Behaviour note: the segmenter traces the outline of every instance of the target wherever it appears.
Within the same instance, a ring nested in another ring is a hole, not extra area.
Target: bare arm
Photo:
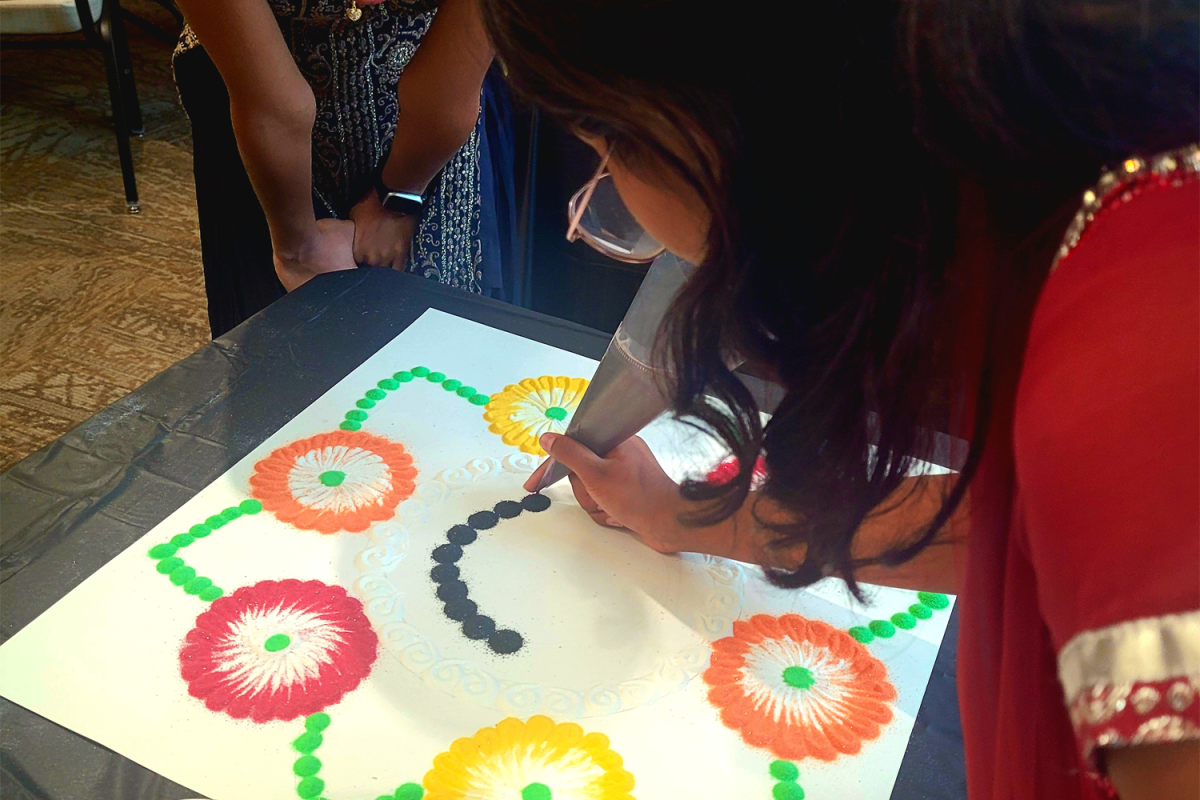
[[[312,206],[311,135],[316,106],[312,91],[296,67],[266,0],[180,0],[181,9],[222,76],[229,94],[231,121],[245,168],[268,220],[278,270],[313,268],[311,273],[355,266],[349,245],[323,234],[333,227],[344,240],[352,228],[317,225]],[[290,281],[281,273],[286,286]]]
[[[443,0],[415,55],[402,73],[397,86],[399,114],[391,149],[382,174],[385,185],[394,190],[423,193],[433,178],[469,137],[477,121],[482,84],[493,57],[493,50],[479,18],[474,0]],[[375,266],[403,267],[416,226],[415,218],[398,216],[384,210],[375,192],[370,189],[351,211],[351,218],[356,222],[355,256],[358,261]]]
[[[435,17],[414,56],[401,75],[397,88],[400,111],[395,135],[383,176],[388,187],[422,192],[433,177],[469,137],[476,123],[482,84],[494,55],[473,0],[442,0]]]
[[[765,524],[786,521],[788,514],[755,492],[732,517],[710,527],[687,527],[677,521],[692,507],[680,497],[677,484],[665,474],[642,439],[634,437],[602,459],[566,437],[550,434],[543,437],[543,447],[573,472],[571,480],[578,501],[598,523],[628,528],[649,546],[661,552],[700,552],[778,568],[794,567],[804,557],[803,545],[785,550],[768,546],[777,536]],[[907,541],[934,517],[957,476],[941,475],[909,478],[890,501],[868,517],[855,536],[854,557],[865,558],[878,555],[893,545]],[[968,511],[964,503],[932,544],[913,559],[897,567],[870,567],[857,571],[859,580],[901,588],[956,592],[956,562],[964,552]],[[525,488],[535,486],[540,470],[533,475]]]
[[[1200,797],[1200,741],[1189,741],[1107,749],[1105,753],[1108,772],[1122,800],[1195,800]]]

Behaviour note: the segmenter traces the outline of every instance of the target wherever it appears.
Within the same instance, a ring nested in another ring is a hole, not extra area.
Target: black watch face
[[[383,207],[390,212],[401,215],[419,215],[423,208],[423,202],[420,196],[406,193],[390,193],[383,199]]]

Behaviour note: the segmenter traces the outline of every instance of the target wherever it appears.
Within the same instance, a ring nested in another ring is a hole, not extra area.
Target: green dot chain
[[[183,558],[178,555],[179,551],[208,536],[215,530],[240,517],[259,513],[263,507],[259,500],[249,499],[226,509],[189,528],[187,532],[177,534],[168,541],[151,547],[148,552],[149,557],[157,561],[156,571],[168,577],[171,583],[203,601],[212,602],[223,595],[224,591],[208,577],[198,576],[195,569],[184,562]]]
[[[297,795],[304,800],[319,800],[326,787],[325,781],[318,776],[323,762],[314,754],[323,742],[323,733],[329,726],[332,720],[326,712],[318,712],[307,717],[304,722],[305,732],[292,741],[292,748],[301,755],[293,762],[293,773],[299,780],[296,789]],[[409,782],[398,787],[393,794],[380,796],[377,800],[422,800],[425,791],[420,784]]]
[[[805,793],[798,783],[799,771],[794,763],[782,760],[777,760],[770,763],[769,770],[771,777],[777,781],[772,791],[772,800],[803,800]]]
[[[397,390],[401,385],[420,379],[439,385],[448,393],[452,393],[477,406],[486,405],[490,400],[490,396],[456,379],[449,378],[443,373],[420,365],[407,370],[402,370],[377,382],[376,387],[366,391],[363,397],[356,401],[355,408],[347,412],[339,427],[344,430],[359,431],[368,417],[368,412],[387,396],[388,392]]]
[[[949,598],[944,594],[923,591],[918,593],[919,602],[912,605],[905,611],[894,614],[888,619],[872,620],[865,626],[856,626],[849,629],[849,634],[862,644],[867,644],[878,638],[887,639],[895,635],[897,629],[912,630],[920,621],[931,619],[934,610],[943,610],[949,607]]]

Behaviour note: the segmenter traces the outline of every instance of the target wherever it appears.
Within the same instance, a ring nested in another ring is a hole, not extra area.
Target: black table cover
[[[610,337],[579,325],[443,287],[426,280],[384,269],[364,269],[321,275],[219,339],[206,346],[0,476],[0,642],[13,635],[224,472],[429,309],[433,308],[599,360]],[[180,800],[198,795],[99,745],[0,698],[0,796],[5,800]],[[963,757],[954,675],[958,614],[951,618],[892,797],[896,800],[940,800],[965,797]]]

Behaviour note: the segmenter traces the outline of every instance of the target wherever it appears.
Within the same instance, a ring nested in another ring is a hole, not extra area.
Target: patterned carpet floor
[[[0,340],[0,471],[46,444],[204,344],[209,339],[193,185],[189,124],[180,106],[171,75],[169,47],[130,25],[128,29],[146,136],[132,141],[142,211],[138,216],[125,214],[123,191],[101,54],[88,50],[0,50]],[[147,0],[126,0],[125,7],[169,30],[171,17]]]

